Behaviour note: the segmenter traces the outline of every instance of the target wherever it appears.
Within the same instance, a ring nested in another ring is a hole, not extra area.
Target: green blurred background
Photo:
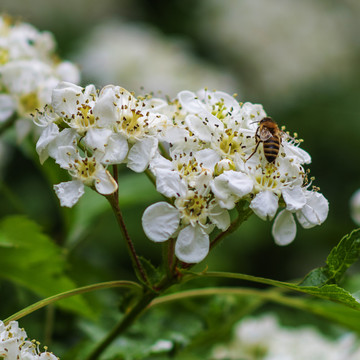
[[[254,216],[235,233],[214,250],[198,268],[238,272],[284,280],[300,278],[313,268],[323,264],[331,248],[356,226],[350,217],[349,198],[360,186],[359,136],[360,132],[360,91],[359,80],[360,40],[360,3],[356,0],[333,1],[247,0],[173,0],[112,0],[46,1],[2,0],[1,10],[42,30],[49,30],[55,35],[60,57],[76,62],[83,71],[82,86],[92,81],[99,87],[109,83],[121,85],[137,93],[145,90],[173,97],[181,89],[196,90],[204,86],[239,94],[237,100],[263,104],[265,111],[290,132],[297,132],[304,141],[303,147],[312,155],[311,174],[330,204],[329,219],[321,226],[306,231],[299,226],[296,240],[286,248],[275,245],[271,235],[271,222],[264,222]],[[0,215],[23,214],[36,221],[60,244],[68,248],[70,262],[69,271],[76,280],[79,269],[87,269],[87,277],[77,278],[79,285],[100,281],[133,278],[124,243],[119,239],[115,220],[109,209],[91,194],[74,209],[60,209],[50,184],[68,178],[48,160],[43,168],[24,146],[10,144],[2,172]],[[141,174],[136,179],[124,168],[120,180],[124,215],[137,250],[157,264],[161,257],[161,247],[146,240],[139,224],[142,213],[147,206],[160,198]],[[80,235],[66,236],[73,223],[72,218],[83,216],[92,207],[96,215]],[[33,296],[5,282],[1,290],[27,300]],[[10,301],[2,310],[6,315],[16,310]],[[20,299],[15,306],[22,306]],[[122,175],[125,183],[122,188]]]

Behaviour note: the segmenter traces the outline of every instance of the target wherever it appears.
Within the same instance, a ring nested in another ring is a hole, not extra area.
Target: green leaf
[[[162,269],[154,266],[151,262],[151,261],[141,256],[138,257],[143,269],[145,272],[148,279],[152,285],[156,284],[157,283],[162,279],[164,274],[163,275]],[[142,278],[139,274],[139,278]],[[138,271],[137,268],[136,271]]]
[[[356,229],[349,234],[344,236],[337,245],[333,248],[328,257],[325,266],[313,270],[306,276],[301,285],[306,286],[321,286],[327,284],[337,284],[341,279],[347,270],[353,263],[357,261],[360,255],[360,229]]]
[[[22,216],[10,216],[0,221],[0,277],[7,279],[15,283],[25,287],[40,296],[46,297],[75,288],[76,286],[72,280],[65,274],[66,264],[64,251],[54,243],[49,237],[42,233],[39,226],[34,222]],[[78,296],[59,301],[59,305],[66,309],[88,317],[93,317],[92,312],[88,305],[83,298]]]

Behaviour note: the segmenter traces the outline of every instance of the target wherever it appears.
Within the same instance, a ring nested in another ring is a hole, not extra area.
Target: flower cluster
[[[53,353],[48,352],[45,347],[45,352],[41,352],[39,348],[40,345],[39,342],[27,340],[27,335],[24,329],[20,328],[17,321],[11,321],[7,326],[0,320],[0,358],[12,360],[13,359],[40,360],[57,360],[58,358]]]
[[[212,352],[212,359],[227,359],[270,360],[288,359],[295,360],[299,359],[316,360],[322,359],[333,360],[343,360],[341,359],[354,360],[359,359],[360,353],[360,346],[354,333],[346,333],[336,339],[332,340],[326,337],[317,331],[315,327],[303,326],[298,328],[286,327],[280,325],[276,317],[271,314],[266,314],[259,318],[247,318],[236,324],[232,341],[227,344],[215,346]]]
[[[135,172],[150,171],[155,177],[157,191],[169,199],[147,207],[142,218],[143,228],[148,238],[156,242],[176,239],[175,254],[182,261],[189,263],[199,263],[208,254],[210,245],[210,234],[215,228],[226,231],[230,225],[230,211],[241,201],[263,220],[275,218],[272,233],[276,242],[281,245],[289,244],[296,236],[295,216],[304,229],[320,224],[327,218],[328,202],[317,190],[309,190],[310,183],[303,165],[311,162],[310,155],[299,147],[299,142],[279,129],[259,104],[241,103],[225,92],[202,90],[197,93],[182,91],[171,103],[149,96],[139,97],[118,86],[108,85],[99,92],[91,85],[81,88],[70,83],[61,83],[53,90],[52,103],[36,116],[36,123],[44,129],[36,146],[42,163],[50,156],[63,168],[69,171],[73,180],[55,186],[55,190],[63,206],[72,207],[84,192],[84,185],[89,186],[105,196],[116,191],[118,185],[108,170],[107,166],[124,163]],[[259,132],[259,122],[265,118],[270,119],[275,129],[265,128]],[[266,151],[272,154],[271,158],[264,153],[266,144]]]
[[[31,129],[32,124],[30,115],[35,112],[35,109],[40,108],[51,101],[51,91],[60,81],[65,80],[75,82],[79,82],[79,71],[72,63],[65,61],[60,61],[55,54],[55,42],[50,32],[40,32],[31,25],[26,23],[13,23],[11,19],[4,16],[0,16],[0,123],[8,120],[12,115],[16,114],[17,121],[16,125],[18,141],[23,139]]]

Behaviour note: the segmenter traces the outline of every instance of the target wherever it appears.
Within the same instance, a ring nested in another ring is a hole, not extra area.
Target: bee
[[[250,156],[246,161],[250,159],[254,155],[257,150],[260,143],[263,143],[263,147],[264,153],[266,160],[270,163],[274,163],[279,153],[280,146],[282,139],[283,132],[279,128],[277,124],[273,119],[269,117],[264,117],[260,122],[255,134],[256,144],[255,150],[253,152]]]

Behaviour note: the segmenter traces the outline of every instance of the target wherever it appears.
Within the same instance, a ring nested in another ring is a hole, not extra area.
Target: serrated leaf
[[[42,233],[40,227],[34,222],[22,216],[10,216],[0,221],[0,277],[5,278],[30,290],[43,297],[47,297],[76,287],[73,281],[65,274],[66,264],[65,258],[63,250],[54,243],[49,237]],[[59,305],[66,309],[88,317],[92,317],[92,312],[88,305],[83,298],[77,296],[59,302]]]
[[[327,258],[328,282],[332,281],[338,283],[341,278],[346,271],[351,265],[357,261],[360,255],[360,229],[356,229],[349,234],[343,237],[337,246],[334,247]]]
[[[150,282],[150,284],[155,284],[161,280],[163,276],[163,272],[152,264],[151,261],[141,256],[139,256],[139,260],[145,272],[147,277]],[[139,276],[137,277],[141,278],[140,274],[138,274]],[[137,268],[136,271],[138,272]]]
[[[301,284],[304,286],[321,286],[327,284],[339,283],[339,282],[346,271],[353,263],[357,261],[360,255],[360,229],[356,229],[349,234],[344,236],[336,246],[331,251],[326,261],[326,265],[322,267],[312,270],[304,279]]]

